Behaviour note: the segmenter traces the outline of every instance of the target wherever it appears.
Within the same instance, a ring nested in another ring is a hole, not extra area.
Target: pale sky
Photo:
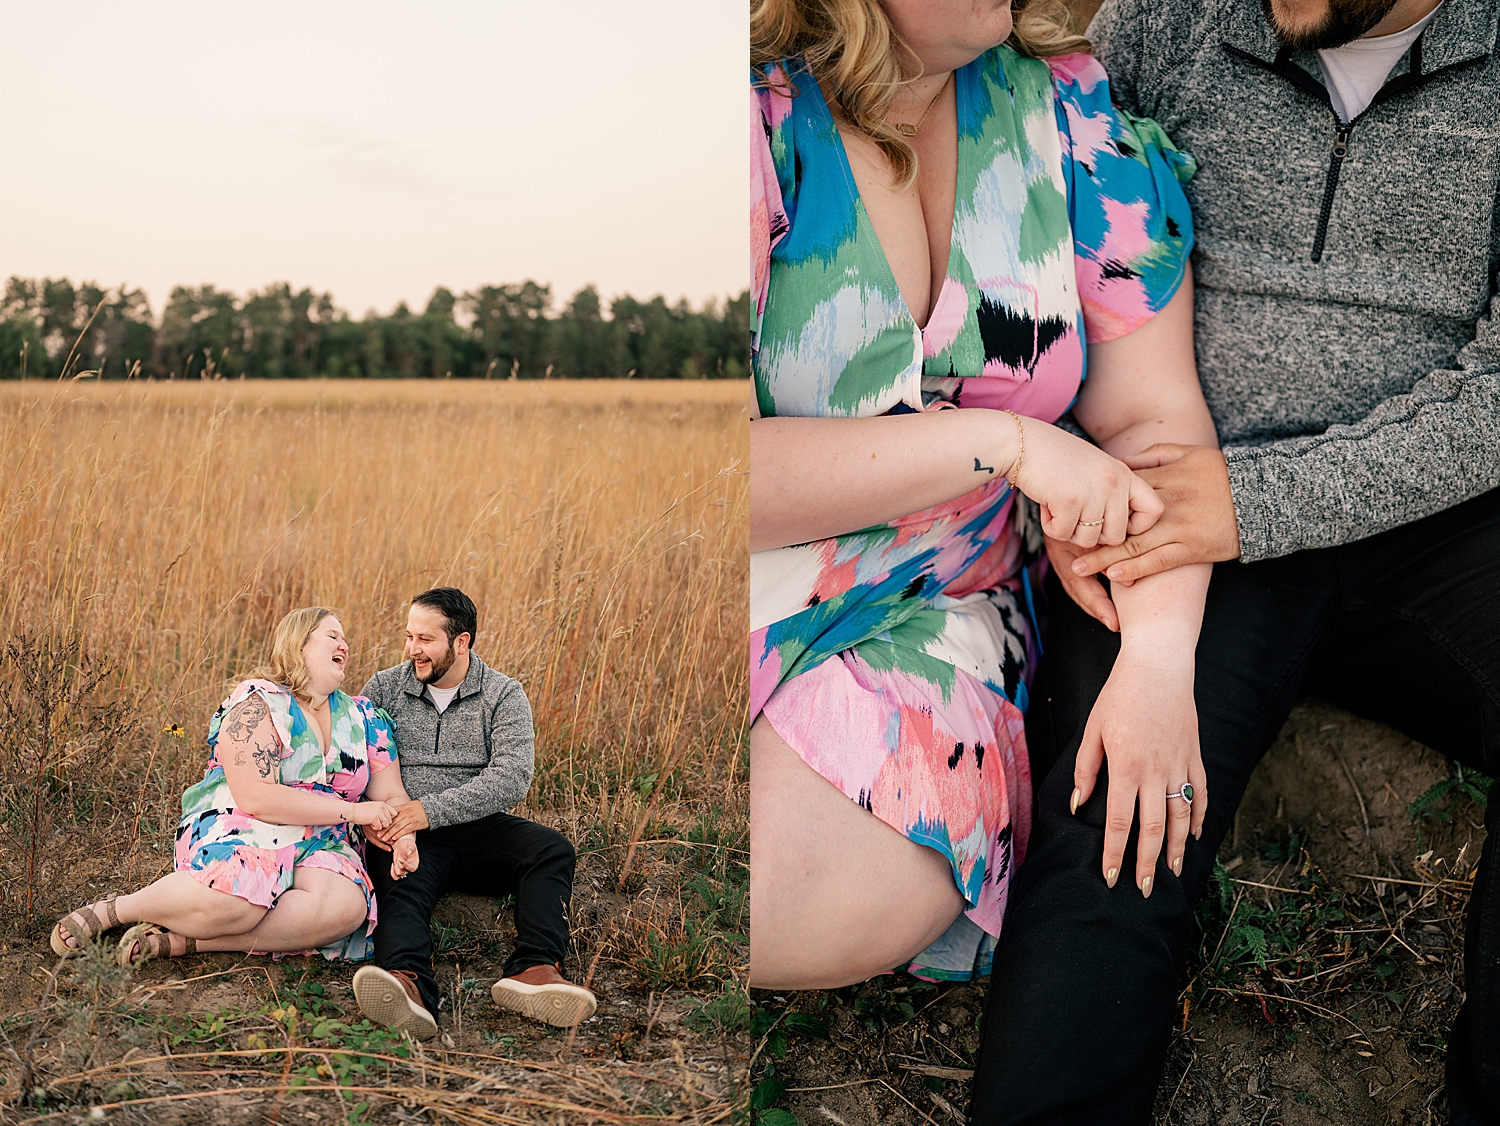
[[[172,285],[210,283],[240,294],[278,280],[327,292],[355,316],[405,300],[419,310],[438,284],[455,290],[534,277],[562,299],[592,281],[605,299],[623,293],[701,300],[739,293],[747,285],[745,95],[748,12],[741,0],[642,0],[353,2],[349,0],[168,0],[0,1],[0,274],[139,286],[158,318]]]

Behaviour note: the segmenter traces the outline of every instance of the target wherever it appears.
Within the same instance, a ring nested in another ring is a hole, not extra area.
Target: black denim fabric
[[[502,972],[509,977],[535,965],[563,962],[570,938],[567,918],[576,858],[572,844],[555,830],[506,813],[497,813],[478,820],[417,833],[419,869],[394,882],[390,875],[390,854],[367,844],[367,858],[378,910],[378,923],[374,936],[374,963],[388,970],[409,970],[416,974],[424,1005],[436,1016],[441,995],[432,971],[431,918],[438,899],[448,891],[495,897],[515,895],[516,944]]]
[[[1307,688],[1489,774],[1500,772],[1500,494],[1499,489],[1430,517],[1355,543],[1248,564],[1222,563],[1215,567],[1196,659],[1195,691],[1209,803],[1201,841],[1188,840],[1180,880],[1159,860],[1153,895],[1144,900],[1128,874],[1134,871],[1134,832],[1116,888],[1106,888],[1100,872],[1106,801],[1103,784],[1074,817],[1068,814],[1075,758],[1087,717],[1118,653],[1118,637],[1078,610],[1050,576],[1051,619],[1026,726],[1037,789],[1037,814],[1026,861],[1018,870],[994,964],[970,1109],[975,1126],[1146,1124],[1164,1066],[1181,970],[1193,940],[1193,912],[1252,771],[1278,734],[1298,694]],[[1489,803],[1485,844],[1469,910],[1465,946],[1466,1002],[1450,1043],[1447,1090],[1453,1126],[1500,1122],[1500,876],[1494,855],[1500,800]]]

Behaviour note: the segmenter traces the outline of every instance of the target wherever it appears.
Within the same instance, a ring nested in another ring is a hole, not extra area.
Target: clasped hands
[[[391,878],[399,880],[406,874],[417,870],[420,861],[415,840],[415,832],[429,827],[429,822],[421,802],[417,800],[409,800],[402,803],[391,803],[395,810],[395,817],[382,829],[367,827],[365,831],[366,838],[380,849],[392,853]]]
[[[1117,612],[1107,592],[1094,577],[1101,574],[1126,586],[1153,574],[1194,563],[1213,563],[1239,558],[1240,543],[1226,463],[1221,451],[1210,447],[1161,443],[1121,460],[1152,488],[1163,503],[1163,514],[1143,533],[1129,535],[1122,544],[1085,550],[1072,543],[1048,538],[1048,554],[1066,592],[1081,608],[1116,633],[1120,628]]]

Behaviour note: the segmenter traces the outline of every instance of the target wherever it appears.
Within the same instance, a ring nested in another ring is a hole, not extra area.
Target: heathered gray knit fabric
[[[509,809],[527,793],[534,771],[534,733],[530,704],[519,682],[488,667],[480,658],[471,654],[469,669],[455,696],[440,716],[426,686],[416,679],[409,662],[379,672],[370,678],[361,692],[389,714],[394,724],[402,782],[410,796],[421,801],[431,826],[437,828],[472,821]]]
[[[1089,31],[1122,108],[1155,118],[1200,167],[1186,190],[1195,214],[1196,347],[1200,378],[1226,453],[1245,562],[1345,543],[1418,519],[1500,486],[1500,327],[1494,324],[1500,243],[1500,67],[1494,53],[1500,0],[1445,0],[1416,48],[1421,66],[1410,87],[1374,104],[1353,124],[1332,203],[1321,261],[1311,260],[1335,142],[1337,119],[1319,94],[1322,76],[1314,53],[1292,51],[1277,74],[1278,43],[1257,0],[1106,0]],[[1312,78],[1310,91],[1284,75],[1293,63]],[[1391,82],[1412,70],[1410,52],[1394,69]]]

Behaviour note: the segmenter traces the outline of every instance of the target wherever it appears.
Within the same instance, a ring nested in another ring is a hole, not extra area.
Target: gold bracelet
[[[1018,428],[1019,438],[1019,444],[1018,455],[1011,469],[1005,476],[1012,489],[1018,489],[1017,481],[1024,457],[1024,448],[1025,442],[1024,427],[1020,417],[1014,411],[1007,408],[1002,408],[1003,412],[1009,414],[1015,421]]]

